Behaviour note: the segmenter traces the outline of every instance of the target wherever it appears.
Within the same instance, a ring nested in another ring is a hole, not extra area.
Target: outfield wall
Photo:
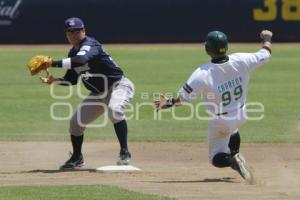
[[[300,42],[300,0],[50,0],[0,0],[0,43],[4,44],[11,43],[66,43],[63,30],[64,24],[64,19],[71,16],[77,16],[82,18],[86,23],[88,33],[94,36],[103,42],[108,43],[147,42],[202,42],[208,31],[215,30],[220,30],[226,32],[230,41],[241,42],[250,42],[257,41],[257,36],[259,31],[266,28],[272,30],[275,34],[274,41],[287,42]]]

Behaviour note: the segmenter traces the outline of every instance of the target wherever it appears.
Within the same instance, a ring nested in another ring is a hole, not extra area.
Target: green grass
[[[195,118],[191,120],[177,121],[172,118],[170,113],[163,113],[163,120],[154,120],[154,111],[151,105],[153,98],[158,92],[175,94],[196,67],[210,60],[200,45],[146,45],[126,46],[104,45],[113,58],[124,70],[126,74],[135,84],[136,92],[132,105],[151,104],[140,108],[139,117],[135,114],[132,120],[128,120],[129,128],[129,140],[134,141],[164,141],[195,142],[204,141],[206,137],[207,121],[200,121]],[[66,56],[66,48],[58,48],[37,46],[36,48],[12,47],[0,48],[1,71],[0,78],[0,123],[0,140],[15,140],[19,141],[28,140],[69,140],[68,131],[68,120],[62,121],[55,121],[51,119],[49,112],[50,104],[57,102],[67,103],[71,102],[74,111],[81,99],[75,94],[68,100],[56,100],[50,97],[50,89],[47,85],[43,85],[39,82],[38,77],[31,77],[25,66],[29,58],[36,54],[45,54],[50,55],[57,59]],[[257,121],[249,121],[240,130],[244,142],[300,142],[300,136],[299,132],[300,126],[300,100],[299,58],[300,45],[274,45],[272,61],[256,71],[252,75],[250,83],[248,101],[255,101],[263,103],[265,107],[265,116],[263,120]],[[90,128],[86,130],[86,140],[115,140],[116,138],[111,123],[103,128]],[[230,52],[257,51],[260,45],[249,45],[235,44],[230,46]],[[189,116],[189,107],[176,108],[176,116]],[[55,90],[57,94],[66,95],[69,88],[57,86]],[[67,116],[67,110],[63,107],[54,111],[57,116]],[[65,71],[57,69],[51,69],[55,76],[62,76]],[[200,109],[200,113],[204,113],[204,109]],[[128,116],[133,113],[128,112]]]
[[[148,195],[130,191],[116,187],[111,186],[95,185],[88,186],[37,186],[39,187],[26,186],[0,187],[0,199],[3,200],[81,200],[85,199],[90,200],[143,200],[166,200],[171,198],[164,197],[151,195]]]

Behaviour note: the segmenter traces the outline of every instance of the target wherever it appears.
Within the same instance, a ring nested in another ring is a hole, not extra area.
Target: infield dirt
[[[67,142],[0,142],[0,186],[15,185],[81,185],[102,184],[119,186],[134,191],[162,195],[182,199],[216,199],[228,200],[235,199],[244,200],[263,199],[293,200],[300,199],[300,144],[242,144],[241,151],[247,160],[248,164],[253,168],[256,181],[255,185],[247,185],[237,173],[229,168],[219,169],[213,167],[208,163],[207,154],[207,145],[195,143],[146,143],[138,142],[130,143],[130,149],[133,155],[132,165],[141,168],[143,172],[105,174],[93,172],[96,167],[115,164],[118,153],[118,145],[114,142],[85,142],[84,147],[86,166],[79,171],[67,172],[61,172],[56,169],[67,160],[71,145]]]

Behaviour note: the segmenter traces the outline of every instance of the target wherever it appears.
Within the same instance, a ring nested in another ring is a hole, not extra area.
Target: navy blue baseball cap
[[[75,17],[72,17],[65,20],[65,30],[76,29],[83,29],[85,28],[84,25],[83,21],[79,18]]]

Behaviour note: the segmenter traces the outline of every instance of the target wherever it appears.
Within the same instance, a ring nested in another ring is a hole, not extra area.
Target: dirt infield
[[[242,144],[242,151],[248,162],[252,166],[256,180],[256,185],[245,184],[238,174],[229,168],[219,169],[210,166],[207,160],[207,144],[187,143],[129,143],[133,154],[132,164],[142,169],[142,172],[130,173],[103,174],[93,172],[96,167],[115,164],[118,148],[117,143],[107,142],[93,142],[85,143],[84,148],[86,165],[82,170],[73,172],[61,172],[56,169],[68,158],[68,152],[71,148],[70,143],[60,142],[0,142],[0,186],[9,185],[60,185],[64,184],[73,185],[103,184],[119,186],[130,190],[173,197],[177,199],[220,199],[225,200],[237,199],[241,200],[266,199],[290,200],[300,199],[300,144]]]

